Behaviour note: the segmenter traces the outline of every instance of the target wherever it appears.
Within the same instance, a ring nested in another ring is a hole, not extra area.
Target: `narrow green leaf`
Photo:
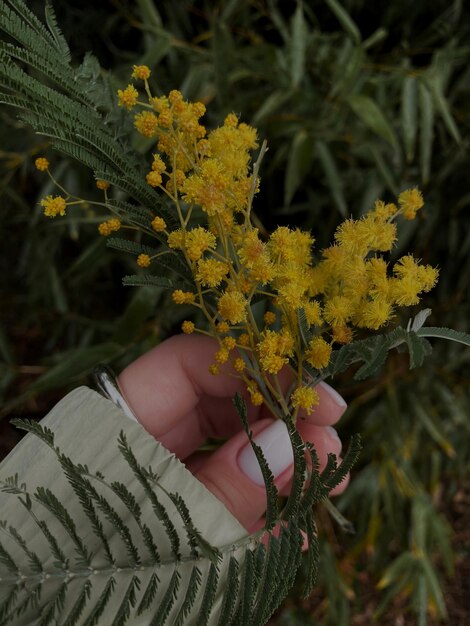
[[[417,401],[414,406],[414,411],[417,417],[424,427],[425,429],[438,445],[442,448],[449,458],[455,457],[456,452],[451,442],[447,438],[440,423],[435,418],[432,414],[431,410],[427,408],[421,403]]]
[[[339,173],[334,159],[329,147],[325,142],[318,140],[315,144],[316,153],[319,159],[324,171],[329,189],[334,203],[341,216],[345,218],[348,216],[348,211],[346,201],[344,196],[342,179]]]
[[[374,100],[367,96],[358,94],[350,96],[348,103],[356,115],[375,133],[384,139],[397,151],[399,148],[397,139],[394,131],[387,120],[384,114]]]
[[[200,610],[198,615],[197,622],[198,626],[206,626],[209,622],[210,616],[217,590],[219,575],[217,568],[217,566],[212,562],[209,569],[209,573],[205,582],[205,589],[201,604]]]
[[[129,275],[124,277],[122,281],[124,286],[134,286],[155,287],[174,290],[182,287],[165,276],[150,275],[146,273],[141,275]]]
[[[294,195],[298,189],[308,171],[311,167],[313,158],[313,142],[309,134],[303,129],[294,135],[289,151],[285,176],[284,189],[284,203],[289,206]]]
[[[288,90],[284,90],[280,91],[276,91],[266,98],[261,106],[254,115],[251,123],[256,126],[262,122],[267,117],[278,111],[281,108],[285,106],[295,92]]]
[[[291,82],[293,88],[297,88],[305,74],[305,61],[307,45],[308,29],[303,10],[302,2],[298,2],[296,10],[293,17],[292,24],[291,49]]]
[[[437,110],[440,114],[449,133],[459,145],[461,143],[462,139],[459,129],[451,113],[449,105],[442,91],[441,82],[440,77],[434,73],[430,74],[429,73],[423,77],[423,79],[431,93]]]
[[[355,43],[358,44],[361,42],[361,35],[359,29],[355,23],[349,15],[345,10],[338,0],[325,0],[326,3],[335,15],[342,27]]]
[[[420,141],[420,159],[421,179],[423,184],[428,184],[430,177],[434,133],[434,108],[433,99],[426,85],[420,80],[418,88],[419,117]]]
[[[470,334],[461,331],[457,331],[452,329],[435,327],[423,327],[416,331],[420,337],[441,338],[460,343],[470,347]]]
[[[385,161],[382,155],[375,145],[372,144],[368,147],[371,153],[374,161],[381,176],[385,184],[394,196],[398,196],[399,192],[399,189],[392,171]]]
[[[406,158],[410,164],[414,157],[417,133],[418,129],[418,84],[416,78],[411,75],[406,75],[403,81],[401,99],[401,115],[403,136]]]
[[[228,624],[232,624],[232,618],[235,608],[236,601],[238,597],[238,591],[240,583],[239,570],[239,563],[235,557],[231,556],[230,558],[223,598],[222,608],[221,609],[218,624],[217,626],[225,626]]]

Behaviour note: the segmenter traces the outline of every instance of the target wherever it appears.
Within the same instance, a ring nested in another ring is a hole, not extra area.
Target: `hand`
[[[185,463],[188,468],[212,493],[218,497],[248,531],[258,528],[266,506],[266,494],[259,466],[232,402],[237,391],[247,397],[242,380],[225,374],[214,376],[207,371],[218,345],[209,337],[180,335],[167,340],[132,363],[119,375],[119,384],[132,410],[144,428]],[[281,420],[274,419],[265,405],[254,407],[247,400],[248,416],[255,442],[261,446],[275,478],[275,484],[281,492],[287,492],[292,476],[292,450],[286,427]],[[333,453],[339,457],[341,450],[341,441],[332,426],[343,414],[346,404],[336,391],[324,383],[317,386],[321,402],[312,414],[298,421],[298,429],[303,439],[314,444],[322,466],[326,464],[327,453]],[[208,437],[230,439],[212,454],[196,452]],[[347,479],[332,492],[337,495],[346,487]]]

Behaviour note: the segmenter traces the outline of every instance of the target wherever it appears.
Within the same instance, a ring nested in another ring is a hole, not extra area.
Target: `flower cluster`
[[[171,294],[174,304],[193,306],[203,314],[209,331],[186,319],[181,326],[184,333],[208,332],[219,342],[210,371],[215,376],[222,371],[244,379],[253,405],[264,403],[279,417],[296,416],[299,410],[311,412],[320,399],[305,368],[321,373],[329,364],[334,346],[349,343],[362,329],[379,330],[393,319],[398,307],[417,304],[421,295],[436,284],[438,273],[435,268],[421,264],[410,255],[402,257],[390,268],[387,258],[397,239],[396,218],[414,219],[424,202],[418,189],[403,190],[396,204],[378,201],[372,211],[358,220],[348,219],[337,228],[332,246],[316,251],[312,234],[295,228],[277,227],[267,238],[254,226],[251,214],[253,199],[258,190],[258,167],[266,148],[261,147],[259,160],[253,166],[251,154],[258,146],[257,132],[231,112],[220,127],[210,131],[200,122],[206,110],[202,102],[186,102],[181,92],[173,90],[166,96],[153,97],[149,84],[150,70],[145,66],[134,66],[132,77],[144,82],[146,97],[140,102],[138,89],[132,84],[118,91],[118,103],[129,111],[138,106],[141,110],[133,114],[136,131],[154,142],[149,170],[141,175],[148,185],[166,195],[173,203],[179,226],[170,228],[161,216],[153,215],[146,232],[166,241],[168,248],[180,255],[190,269],[194,282],[193,291],[177,289]],[[42,203],[47,215],[63,214],[65,199],[48,197]],[[121,227],[120,219],[113,218],[100,225],[100,234],[107,235]],[[255,315],[252,305],[263,297],[267,304],[264,315]],[[143,269],[151,264],[153,258],[142,252],[136,262]],[[285,390],[286,375],[279,374],[290,366],[291,385]],[[308,326],[308,341],[301,333],[299,319]],[[206,219],[196,221],[191,218],[202,211]],[[46,170],[48,165],[39,159],[38,169]],[[98,180],[98,187],[106,191],[108,184]]]

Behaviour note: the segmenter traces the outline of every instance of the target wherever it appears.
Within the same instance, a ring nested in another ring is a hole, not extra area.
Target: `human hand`
[[[258,528],[266,506],[266,494],[259,466],[232,402],[236,393],[247,396],[243,381],[239,378],[226,375],[213,376],[207,371],[217,348],[216,341],[208,337],[180,335],[167,340],[132,363],[119,375],[119,384],[129,405],[143,427],[181,460],[200,482],[218,497],[248,531]],[[288,492],[292,474],[292,450],[287,430],[282,421],[273,418],[266,406],[254,407],[247,400],[248,416],[255,442],[261,446],[275,478],[275,485],[282,494]],[[339,457],[342,443],[332,425],[337,422],[345,410],[346,404],[339,394],[326,384],[320,383],[317,387],[321,402],[310,416],[300,416],[297,426],[303,440],[314,443],[322,468],[325,464],[329,452]],[[196,452],[208,437],[229,439],[213,453]],[[345,489],[347,478],[332,493],[337,494]]]

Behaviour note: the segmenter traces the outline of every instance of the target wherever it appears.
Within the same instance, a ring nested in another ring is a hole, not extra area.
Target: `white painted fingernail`
[[[337,406],[342,408],[346,408],[347,404],[343,397],[332,387],[322,380],[317,386],[324,388],[323,389],[330,397]]]
[[[281,420],[277,420],[256,435],[253,439],[256,444],[260,446],[271,470],[275,478],[279,475],[293,463],[293,455],[292,448],[286,425]],[[260,486],[264,486],[264,481],[258,461],[249,442],[247,443],[238,456],[238,463],[241,470],[251,481]]]

